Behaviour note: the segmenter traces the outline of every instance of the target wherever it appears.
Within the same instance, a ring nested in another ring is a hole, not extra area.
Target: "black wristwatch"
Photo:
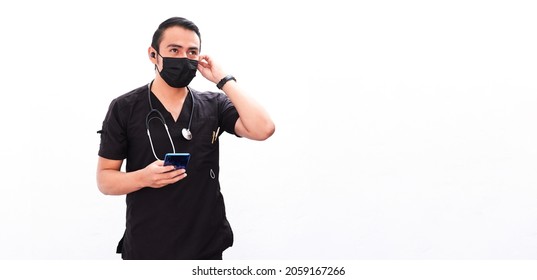
[[[218,89],[222,89],[222,88],[228,81],[232,80],[236,81],[235,77],[234,77],[231,75],[227,75],[219,81],[217,85],[216,85]]]

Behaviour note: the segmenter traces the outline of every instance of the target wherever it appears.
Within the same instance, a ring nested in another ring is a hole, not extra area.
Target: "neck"
[[[171,87],[163,80],[159,77],[157,76],[153,82],[151,89],[151,90],[159,99],[170,100],[184,100],[186,96],[188,93],[188,89],[187,87],[181,88],[177,88]]]
[[[177,121],[180,115],[183,104],[186,97],[188,93],[188,87],[180,88],[175,88],[171,87],[164,81],[157,76],[153,82],[151,90],[163,105],[167,111],[171,114],[174,120]]]

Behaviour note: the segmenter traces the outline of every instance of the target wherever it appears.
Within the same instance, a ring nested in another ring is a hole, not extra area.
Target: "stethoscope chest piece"
[[[183,128],[182,130],[182,134],[185,139],[187,140],[191,140],[192,138],[192,134],[190,130],[191,129]]]

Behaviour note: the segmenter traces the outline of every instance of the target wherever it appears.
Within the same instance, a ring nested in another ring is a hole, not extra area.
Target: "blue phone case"
[[[165,156],[164,160],[164,164],[165,166],[170,165],[174,165],[176,169],[186,169],[188,163],[190,158],[190,154],[188,153],[167,153]]]

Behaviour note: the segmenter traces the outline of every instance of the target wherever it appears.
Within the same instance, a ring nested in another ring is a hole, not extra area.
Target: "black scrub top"
[[[213,133],[220,127],[219,134],[226,132],[235,134],[234,127],[239,116],[235,108],[226,95],[216,92],[200,92],[190,89],[177,122],[151,91],[150,96],[153,107],[161,112],[164,117],[177,152],[187,152],[191,154],[187,169],[188,176],[176,183],[157,189],[146,187],[126,195],[126,229],[124,235],[117,248],[123,259],[203,259],[222,252],[233,244],[233,233],[226,217],[224,202],[219,183],[219,140],[213,141]],[[148,85],[145,85],[121,96],[112,101],[102,126],[99,156],[114,160],[126,160],[126,171],[130,172],[142,169],[156,160],[153,154],[146,129],[146,116],[150,110]],[[148,123],[155,151],[159,158],[163,159],[165,154],[173,151],[170,141],[163,125],[158,119],[153,119]],[[192,114],[192,96],[194,103],[191,127],[192,137],[190,141],[184,139],[180,130],[189,126],[190,113]]]

